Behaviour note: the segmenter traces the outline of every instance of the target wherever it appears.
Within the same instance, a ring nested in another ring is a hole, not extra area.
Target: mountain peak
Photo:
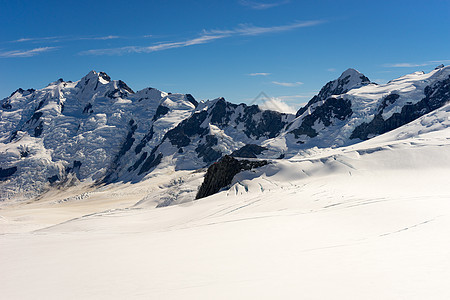
[[[347,85],[349,89],[357,85],[370,83],[370,80],[363,74],[355,69],[351,68],[349,68],[341,74],[341,75],[337,80],[337,81],[342,80],[348,80],[348,81]]]
[[[96,72],[95,70],[91,70],[87,75],[82,78],[82,80],[86,81],[89,80],[97,80],[101,79],[106,82],[106,83],[111,81],[111,78],[104,72]]]

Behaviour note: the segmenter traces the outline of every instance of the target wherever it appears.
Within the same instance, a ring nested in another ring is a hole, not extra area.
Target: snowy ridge
[[[367,80],[360,81],[352,80],[357,84],[344,89],[344,93],[336,94],[342,90],[329,92],[330,87],[334,87],[339,80],[328,83],[304,108],[300,109],[295,120],[288,126],[287,130],[275,138],[266,142],[264,146],[285,151],[288,156],[296,155],[297,151],[315,147],[339,147],[356,143],[389,131],[406,124],[423,115],[446,104],[450,99],[450,67],[440,66],[429,73],[417,72],[399,78],[382,85],[371,83]],[[359,73],[351,72],[353,77],[360,78]],[[340,78],[345,75],[347,70]]]
[[[11,176],[5,177],[0,187],[1,199],[22,194],[24,198],[31,198],[37,195],[50,185],[72,184],[80,180],[98,180],[109,174],[115,172],[126,149],[145,136],[151,128],[157,129],[150,143],[158,143],[166,131],[191,114],[197,102],[190,95],[170,94],[149,88],[136,93],[121,81],[112,81],[109,76],[102,72],[92,71],[77,82],[66,82],[61,79],[40,90],[19,90],[2,101],[0,136],[1,140],[0,159],[3,167],[18,168]]]
[[[82,183],[109,184],[117,182],[139,182],[147,178],[184,170],[194,170],[207,167],[227,154],[240,157],[272,159],[290,158],[310,152],[317,148],[334,148],[352,145],[398,128],[424,115],[442,107],[450,100],[450,67],[441,66],[428,73],[418,72],[401,77],[382,85],[373,83],[361,73],[353,69],[348,69],[337,79],[326,84],[319,93],[294,115],[264,110],[255,105],[233,104],[221,98],[198,103],[190,94],[172,94],[149,88],[135,92],[122,81],[112,79],[105,73],[92,71],[76,83],[60,79],[39,90],[18,90],[1,101],[0,116],[0,199],[30,199],[54,188],[64,189]],[[448,111],[440,111],[444,116]]]

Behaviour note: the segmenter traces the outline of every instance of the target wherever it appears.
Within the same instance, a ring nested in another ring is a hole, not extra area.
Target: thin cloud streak
[[[30,38],[22,38],[15,40],[9,42],[11,43],[16,43],[33,42],[46,41],[57,40],[63,37],[59,36],[55,36],[53,37],[48,37]]]
[[[243,24],[234,29],[228,30],[203,30],[202,34],[199,37],[178,42],[169,42],[161,43],[150,46],[128,46],[116,48],[93,49],[80,52],[79,55],[120,55],[130,53],[148,53],[170,49],[202,44],[209,43],[215,40],[227,38],[235,36],[254,36],[269,33],[288,31],[298,28],[316,26],[325,22],[321,20],[315,20],[317,21],[297,22],[289,25],[269,27],[258,27],[256,26]]]
[[[128,53],[148,53],[170,49],[177,48],[185,47],[195,45],[207,43],[213,40],[220,39],[224,36],[217,35],[215,36],[202,36],[198,38],[193,39],[180,42],[173,42],[163,43],[151,46],[145,47],[130,46],[117,48],[101,49],[94,49],[80,52],[79,55],[120,55]]]
[[[24,57],[30,57],[38,55],[45,52],[52,51],[58,49],[58,47],[39,47],[41,48],[36,48],[29,50],[14,50],[10,51],[0,52],[0,58],[5,58]]]
[[[288,87],[295,87],[303,84],[303,82],[284,82],[272,81],[272,83],[279,86]]]
[[[310,27],[314,26],[319,25],[325,22],[324,20],[314,20],[312,21],[296,22],[292,24],[286,25],[267,27],[262,27],[256,26],[249,24],[240,24],[237,28],[229,30],[203,30],[203,34],[207,35],[212,34],[218,34],[230,36],[237,35],[250,36],[254,35],[258,35],[270,33],[274,33],[288,31],[299,28],[306,27]]]
[[[263,72],[259,73],[251,73],[247,75],[249,76],[268,76],[272,74],[270,73],[266,73]]]
[[[429,66],[431,65],[449,63],[450,61],[450,60],[434,60],[436,61],[431,61],[420,63],[402,63],[386,64],[382,65],[385,67],[394,68],[407,68],[418,67]]]
[[[102,36],[94,37],[96,36],[89,37],[91,36],[79,37],[60,36],[50,37],[28,38],[22,38],[15,40],[9,42],[11,43],[22,43],[31,42],[35,43],[42,42],[56,42],[54,43],[61,42],[75,41],[88,40],[106,40],[117,39],[121,38],[120,36],[110,35],[106,36]]]
[[[265,3],[247,0],[239,0],[239,4],[240,4],[243,6],[249,7],[249,8],[257,10],[262,10],[271,8],[286,4],[290,2],[289,0],[281,1],[277,2]]]

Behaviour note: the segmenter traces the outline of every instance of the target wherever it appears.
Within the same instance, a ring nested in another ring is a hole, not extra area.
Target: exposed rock
[[[219,159],[222,155],[222,153],[212,148],[214,146],[218,144],[218,139],[214,136],[210,135],[206,135],[206,143],[202,144],[199,145],[195,150],[198,154],[198,158],[202,157],[204,162],[206,163],[210,163],[215,161]]]
[[[199,106],[198,105],[198,103],[194,97],[190,94],[186,94],[186,96],[187,100],[193,104],[194,104],[195,107]]]
[[[306,105],[298,110],[295,117],[301,116],[312,105],[320,101],[324,101],[334,95],[339,95],[347,92],[351,89],[355,87],[366,85],[371,83],[369,79],[361,73],[353,69],[347,69],[338,79],[329,82],[320,90],[319,94],[314,96]]]
[[[17,167],[15,166],[12,167],[4,169],[0,167],[0,181],[3,181],[9,179],[7,178],[11,176],[17,171]]]
[[[230,155],[234,157],[249,158],[257,158],[257,155],[259,155],[264,151],[269,149],[255,144],[248,144],[239,149],[234,151],[234,152]]]
[[[159,105],[152,120],[152,121],[156,121],[158,119],[162,116],[166,115],[170,110],[169,108],[162,105]]]
[[[351,108],[351,102],[352,101],[338,98],[328,98],[323,105],[317,107],[311,114],[304,117],[300,126],[289,132],[294,134],[296,138],[302,135],[306,135],[310,137],[314,137],[318,135],[316,131],[313,127],[317,121],[322,123],[326,127],[331,125],[333,119],[344,120],[351,116],[353,112]]]
[[[168,138],[172,145],[179,147],[177,148],[188,146],[191,141],[189,137],[196,135],[200,135],[201,136],[207,133],[207,129],[201,126],[201,125],[208,115],[207,111],[202,111],[193,114],[192,116],[185,120],[184,120],[174,128],[167,132],[164,139]]]
[[[218,192],[223,188],[230,185],[235,175],[244,170],[249,170],[255,168],[261,167],[268,164],[267,160],[258,161],[238,160],[226,154],[220,161],[215,163],[208,168],[204,181],[201,186],[196,196],[196,200],[197,199],[203,198],[214,194]]]

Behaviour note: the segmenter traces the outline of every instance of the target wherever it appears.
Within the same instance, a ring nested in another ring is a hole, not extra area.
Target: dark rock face
[[[83,162],[75,160],[74,159],[72,167],[66,167],[65,170],[66,174],[72,173],[76,175],[79,179],[80,176],[79,175],[80,168]]]
[[[52,176],[47,178],[47,180],[48,180],[50,184],[52,184],[58,181],[59,181],[59,179],[58,175],[54,175]]]
[[[157,156],[155,155],[156,151],[159,148],[155,148],[150,155],[145,161],[142,166],[138,174],[138,175],[142,175],[142,174],[147,172],[151,169],[155,167],[160,163],[163,156],[160,152]]]
[[[35,109],[36,111],[42,108],[45,102],[43,99],[42,101],[39,102],[41,103],[39,103],[37,108]]]
[[[208,168],[204,181],[199,190],[196,196],[196,200],[202,198],[212,195],[216,193],[226,186],[230,185],[235,175],[244,170],[249,170],[255,168],[261,167],[269,163],[266,161],[258,161],[238,160],[230,156],[225,155],[219,162],[215,163]]]
[[[38,137],[42,134],[43,130],[43,123],[42,120],[36,128],[35,126],[34,133],[34,137]]]
[[[12,176],[17,170],[17,167],[15,166],[12,167],[4,169],[0,167],[0,181],[4,181],[8,179],[8,177]]]
[[[134,94],[134,91],[129,87],[128,87],[126,83],[121,80],[118,81],[118,86],[119,88],[124,90],[131,94]]]
[[[35,112],[30,120],[29,120],[25,123],[30,123],[37,122],[43,114],[42,112]]]
[[[348,92],[349,89],[345,87],[350,81],[350,75],[345,77],[341,77],[336,80],[328,82],[320,91],[319,94],[314,96],[307,104],[307,105],[301,108],[297,111],[296,116],[297,117],[301,116],[311,105],[315,103],[329,98],[334,95],[339,95]],[[361,85],[365,85],[371,83],[369,79],[365,76],[361,74],[359,78]],[[336,87],[333,86],[336,85]]]
[[[396,101],[400,96],[397,94],[393,93],[385,97],[382,102],[380,106],[379,111],[383,111],[384,109],[385,108],[390,105],[395,103]]]
[[[260,155],[263,151],[267,150],[267,148],[253,144],[248,144],[235,151],[230,155],[234,157],[249,158],[257,158],[257,155]]]
[[[304,117],[300,126],[289,132],[294,134],[297,139],[300,135],[305,135],[312,138],[318,135],[318,134],[314,128],[312,128],[317,121],[321,122],[324,126],[329,127],[332,123],[333,119],[344,120],[351,116],[353,112],[351,108],[351,101],[343,99],[330,98],[325,101],[323,105],[317,107],[311,114]]]
[[[3,102],[5,103],[2,103],[1,107],[4,109],[12,109],[12,105],[7,101]]]
[[[230,123],[230,118],[237,106],[236,104],[228,103],[226,102],[224,98],[220,98],[216,103],[210,113],[211,117],[211,124],[218,126],[224,126]]]
[[[118,166],[121,159],[125,154],[127,152],[130,150],[135,141],[135,139],[133,136],[137,128],[137,125],[133,119],[131,119],[128,124],[130,128],[124,142],[123,142],[122,146],[111,164],[108,169],[108,171],[105,176],[103,180],[103,182],[109,182],[112,178],[112,177]]]
[[[84,107],[83,112],[83,114],[90,113],[94,112],[93,111],[92,109],[92,105],[93,104],[89,103]]]
[[[152,120],[152,121],[156,121],[158,119],[162,116],[166,115],[170,110],[170,109],[162,105],[159,105]]]
[[[391,102],[393,97],[395,101],[398,97],[390,95],[383,100],[378,114],[368,123],[363,123],[355,128],[350,137],[352,139],[358,138],[362,140],[367,140],[373,135],[379,135],[404,125],[446,104],[450,99],[450,75],[447,79],[437,83],[432,86],[427,86],[424,91],[425,93],[425,98],[414,104],[408,104],[403,107],[400,113],[395,113],[385,121],[382,116],[383,110],[387,105],[388,101]],[[389,96],[391,100],[387,100]]]
[[[276,137],[287,124],[287,122],[282,122],[282,117],[284,114],[274,111],[267,110],[262,112],[262,119],[258,122],[254,121],[251,116],[247,117],[245,122],[246,126],[245,132],[248,137],[254,136],[258,139],[262,137],[272,138]]]
[[[105,72],[99,72],[99,77],[100,77],[105,80],[109,82],[111,81],[110,75],[109,77]]]
[[[188,146],[191,141],[189,137],[196,135],[202,136],[207,133],[207,129],[200,126],[208,115],[207,111],[202,111],[197,113],[196,113],[187,119],[182,121],[179,125],[167,132],[164,139],[168,138],[172,145],[179,147],[177,148]]]
[[[135,153],[138,154],[139,154],[148,142],[153,138],[154,132],[153,126],[152,126],[149,131],[140,142],[136,147],[135,149]]]
[[[198,103],[194,97],[190,94],[186,94],[186,96],[187,100],[193,104],[194,104],[195,107],[199,106],[198,105]]]
[[[168,141],[177,148],[176,153],[185,153],[185,149],[194,142],[199,143],[195,145],[194,151],[197,153],[197,158],[202,158],[203,162],[208,165],[216,161],[222,157],[223,153],[213,148],[218,144],[218,139],[213,135],[209,134],[209,127],[206,122],[216,126],[221,129],[243,127],[243,131],[250,139],[269,138],[276,137],[284,128],[287,124],[282,118],[286,118],[287,114],[267,110],[263,111],[256,105],[248,106],[244,104],[237,105],[228,102],[223,98],[219,98],[215,103],[206,110],[199,111],[193,114],[188,118],[179,123],[176,127],[168,131],[165,135],[160,145],[156,146],[152,151],[152,153],[144,158],[141,156],[134,166],[127,169],[131,171],[135,170],[142,162],[143,164],[138,174],[142,174],[154,167],[161,161],[163,154],[156,155],[163,143]],[[261,153],[265,148],[254,145],[244,148],[242,154],[246,153],[246,157],[256,157],[256,153]],[[135,149],[137,155],[140,152],[151,137],[151,133],[143,139]]]
[[[212,147],[218,144],[218,139],[214,136],[210,135],[206,135],[206,143],[202,144],[199,145],[195,150],[198,154],[198,158],[203,158],[204,163],[210,163],[215,161],[219,159],[222,155],[222,153],[218,151],[213,149]]]
[[[256,105],[248,106],[244,104],[238,105],[226,102],[224,98],[220,98],[216,103],[210,112],[211,124],[218,126],[219,128],[223,128],[226,126],[232,125],[231,118],[238,107],[243,107],[243,113],[239,114],[235,121],[234,126],[244,123],[244,133],[250,138],[254,138],[258,139],[262,137],[272,138],[279,134],[283,128],[288,124],[282,120],[286,114],[268,110],[263,111]],[[257,122],[254,118],[256,114],[261,114],[261,117]]]

